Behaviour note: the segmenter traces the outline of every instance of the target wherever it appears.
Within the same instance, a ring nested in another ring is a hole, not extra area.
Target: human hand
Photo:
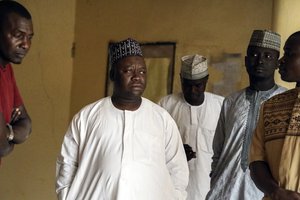
[[[21,108],[14,108],[11,114],[11,117],[10,124],[14,124],[15,122],[19,120],[22,113],[20,109]]]
[[[271,199],[274,200],[300,200],[300,193],[294,191],[288,190],[286,190],[282,188],[279,188],[271,194]]]
[[[190,159],[196,158],[196,152],[193,151],[191,146],[187,145],[189,144],[184,144],[185,154],[186,152],[187,161],[192,160]]]

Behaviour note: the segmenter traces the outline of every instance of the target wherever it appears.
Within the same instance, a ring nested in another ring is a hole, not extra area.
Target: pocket
[[[213,154],[213,150],[212,146],[215,130],[211,130],[205,129],[201,128],[203,129],[200,129],[197,135],[197,141],[198,149],[199,149],[204,152],[211,154]]]

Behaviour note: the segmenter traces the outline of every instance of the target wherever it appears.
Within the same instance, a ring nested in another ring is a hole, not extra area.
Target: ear
[[[115,73],[113,69],[114,68],[111,68],[109,74],[110,80],[113,81],[114,81],[114,77]]]
[[[209,80],[209,73],[207,76],[207,80]]]
[[[182,84],[183,80],[181,73],[179,74],[180,78],[180,81]]]

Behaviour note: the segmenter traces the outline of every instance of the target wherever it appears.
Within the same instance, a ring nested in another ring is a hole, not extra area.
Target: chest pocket
[[[212,143],[213,143],[213,139],[215,131],[216,130],[211,130],[203,128],[200,128],[197,133],[197,149],[210,154],[213,154]]]

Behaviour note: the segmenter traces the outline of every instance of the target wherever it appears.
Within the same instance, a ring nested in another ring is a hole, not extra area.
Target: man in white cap
[[[278,66],[278,62],[280,47],[280,34],[266,30],[254,30],[251,37],[247,50],[247,54],[245,58],[245,63],[249,78],[250,85],[247,87],[225,98],[218,123],[213,143],[213,148],[214,152],[212,165],[211,180],[211,188],[207,196],[206,200],[214,200],[218,199],[227,200],[256,200],[262,198],[263,193],[257,189],[254,183],[251,179],[248,164],[248,156],[252,135],[257,123],[260,107],[263,102],[273,96],[286,90],[286,89],[274,83],[274,73]]]
[[[83,108],[79,113],[75,115],[65,136],[60,156],[57,161],[57,172],[56,191],[59,199],[68,200],[82,199],[92,200],[184,200],[186,196],[186,189],[188,182],[188,168],[183,146],[178,129],[174,120],[164,109],[141,96],[145,89],[147,77],[147,70],[139,43],[131,38],[111,45],[110,51],[111,63],[110,78],[115,83],[112,96],[101,99]]]
[[[208,73],[207,60],[204,56],[197,55],[189,55],[182,57],[181,73],[180,73],[182,92],[178,94],[172,94],[165,97],[160,100],[159,104],[168,111],[175,120],[178,126],[184,145],[189,166],[190,176],[187,191],[188,193],[187,200],[204,200],[209,188],[210,179],[209,174],[211,170],[211,158],[213,153],[212,148],[212,141],[219,116],[223,100],[223,97],[205,91],[207,82],[209,77]]]

